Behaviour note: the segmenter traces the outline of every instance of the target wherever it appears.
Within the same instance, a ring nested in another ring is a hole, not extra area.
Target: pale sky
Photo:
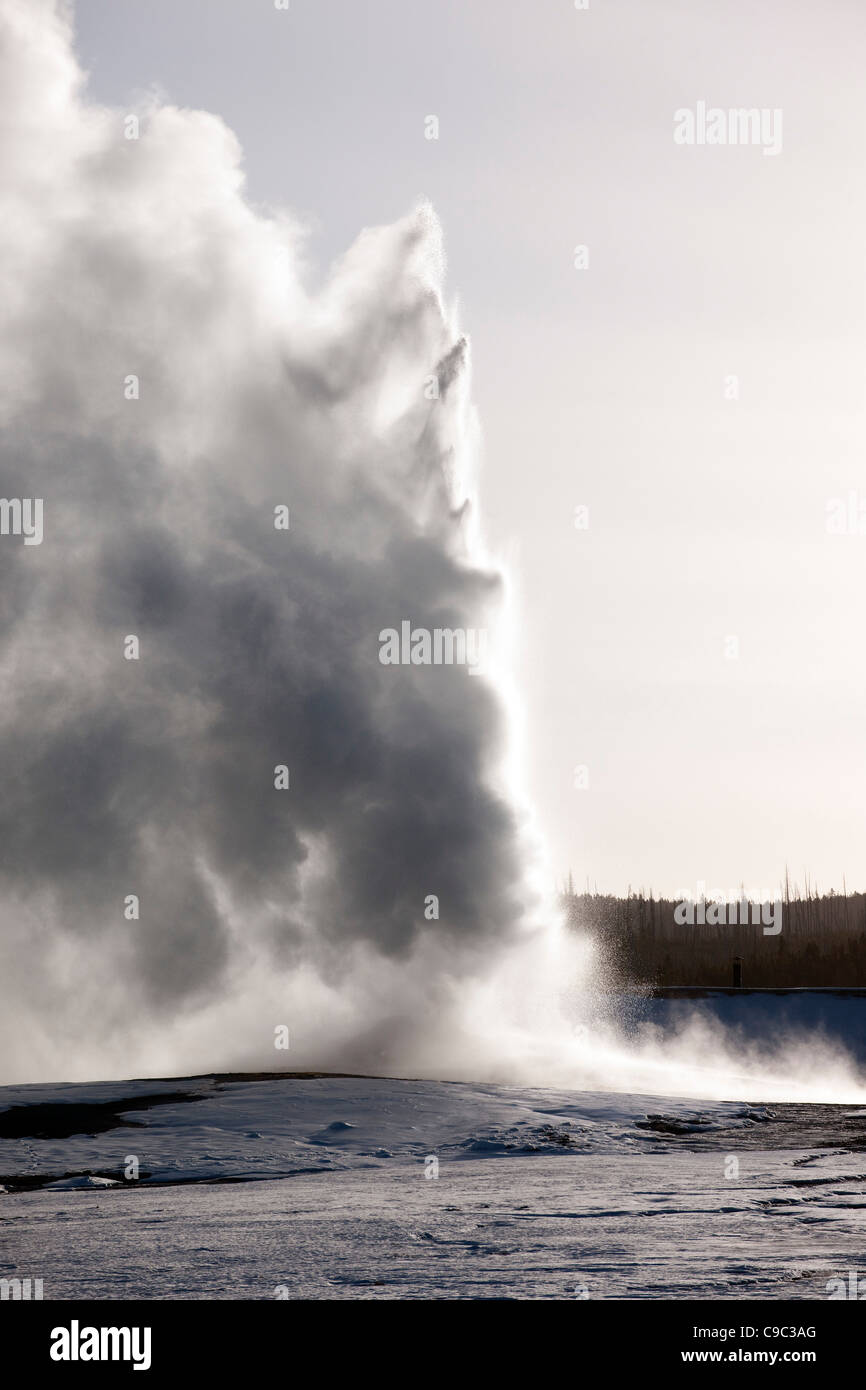
[[[519,603],[528,782],[556,873],[622,892],[629,884],[671,893],[694,883],[772,888],[788,863],[795,878],[806,870],[823,886],[863,887],[866,534],[827,534],[827,501],[856,491],[866,513],[863,141],[866,130],[866,15],[859,1],[592,0],[586,12],[566,0],[293,0],[287,13],[261,0],[76,0],[79,51],[96,99],[122,107],[154,85],[170,101],[219,113],[242,142],[251,200],[290,208],[309,224],[312,273],[320,276],[364,226],[392,221],[429,196],[445,228],[449,286],[472,342],[474,391],[484,434],[482,518],[491,549],[508,564]],[[675,145],[674,111],[699,104],[782,110],[783,149]],[[589,506],[589,530],[573,527],[576,506]],[[424,139],[426,116],[439,117],[439,140]],[[576,245],[589,247],[589,268],[574,269]],[[574,788],[576,765],[588,766],[589,787]],[[725,399],[730,376],[740,399]]]

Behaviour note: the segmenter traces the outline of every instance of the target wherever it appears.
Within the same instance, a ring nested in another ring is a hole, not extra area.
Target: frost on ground
[[[843,1107],[680,1102],[657,1098],[368,1078],[282,1076],[9,1087],[0,1092],[0,1148],[0,1277],[42,1278],[47,1299],[498,1298],[827,1298],[827,1281],[863,1264],[866,1111]],[[134,1157],[139,1178],[125,1177]]]

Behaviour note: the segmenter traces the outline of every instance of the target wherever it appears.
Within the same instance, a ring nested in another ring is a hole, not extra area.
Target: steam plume
[[[122,113],[87,102],[64,8],[45,0],[3,0],[0,15],[2,321],[0,490],[6,499],[43,499],[45,532],[40,546],[7,534],[0,542],[4,791],[0,816],[4,969],[7,1068],[31,1075],[40,1048],[51,1068],[73,1051],[110,1049],[103,1068],[148,1061],[144,1039],[240,995],[264,974],[334,989],[385,975],[403,997],[422,968],[409,1031],[425,1026],[417,1008],[441,1009],[448,978],[478,969],[522,931],[528,898],[514,812],[494,780],[503,734],[502,709],[489,683],[456,666],[381,666],[378,633],[407,619],[420,628],[483,629],[501,588],[497,574],[478,562],[469,503],[474,442],[467,388],[468,346],[442,301],[443,253],[437,219],[425,205],[396,225],[364,231],[318,292],[307,288],[301,228],[286,214],[258,214],[244,199],[239,146],[218,117],[154,102],[138,113],[138,139]],[[334,1004],[299,1033],[312,1058],[337,1033]],[[388,1030],[394,993],[362,1021]],[[140,919],[124,919],[128,895],[140,898]],[[275,790],[275,767],[289,768],[289,790]],[[439,920],[424,918],[428,894],[440,900]],[[139,640],[139,660],[125,660],[126,637]],[[289,508],[289,530],[275,526],[277,507]]]

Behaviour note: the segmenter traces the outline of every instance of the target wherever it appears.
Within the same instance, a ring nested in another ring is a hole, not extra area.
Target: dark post
[[[742,981],[742,958],[738,956],[733,958],[733,988],[738,989],[743,988]]]

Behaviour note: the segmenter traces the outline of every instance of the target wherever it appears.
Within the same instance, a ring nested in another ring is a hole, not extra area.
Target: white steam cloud
[[[409,618],[417,627],[483,630],[502,622],[501,579],[480,550],[471,503],[476,436],[468,389],[468,346],[444,300],[440,228],[429,208],[361,235],[318,291],[303,267],[303,231],[289,215],[256,211],[244,198],[238,143],[218,117],[154,102],[138,112],[138,138],[130,140],[126,114],[87,101],[66,8],[53,0],[0,0],[0,496],[42,502],[42,543],[0,534],[0,891],[0,1081],[110,1077],[246,1067],[329,1068],[714,1095],[827,1095],[828,1064],[840,1099],[863,1094],[845,1059],[814,1056],[807,1074],[789,1047],[768,1072],[766,1057],[720,1057],[716,1038],[626,1046],[592,1001],[593,961],[567,939],[538,889],[539,867],[510,779],[504,684],[453,666],[382,666],[378,633]],[[274,1028],[289,1027],[290,1052],[274,1051]],[[290,508],[290,530],[275,528],[276,507]],[[289,790],[273,786],[278,765],[289,767]],[[139,660],[124,659],[127,637],[139,639]],[[424,917],[429,895],[439,898],[439,919]],[[138,919],[123,915],[131,894],[141,902]]]
[[[0,13],[2,131],[1,487],[5,499],[41,499],[42,544],[3,535],[0,733],[6,753],[0,829],[7,1068],[14,1073],[183,1067],[191,1056],[236,1056],[245,1025],[221,1013],[243,997],[261,1059],[279,1022],[290,1026],[294,1057],[368,1064],[387,1048],[402,1056],[448,1010],[452,981],[476,973],[526,929],[531,898],[514,812],[498,782],[503,708],[490,685],[457,666],[383,667],[378,634],[406,618],[427,629],[486,629],[501,581],[478,560],[468,490],[474,447],[467,383],[468,348],[441,299],[443,259],[439,226],[427,207],[394,226],[364,232],[317,294],[305,287],[299,227],[286,215],[259,215],[243,200],[238,143],[217,117],[153,103],[133,122],[85,101],[65,9],[46,0],[3,0]],[[277,767],[288,767],[289,790],[274,787]],[[277,998],[265,1010],[262,993],[277,979]],[[438,920],[424,917],[433,894],[441,905]],[[123,916],[134,894],[141,917]]]

